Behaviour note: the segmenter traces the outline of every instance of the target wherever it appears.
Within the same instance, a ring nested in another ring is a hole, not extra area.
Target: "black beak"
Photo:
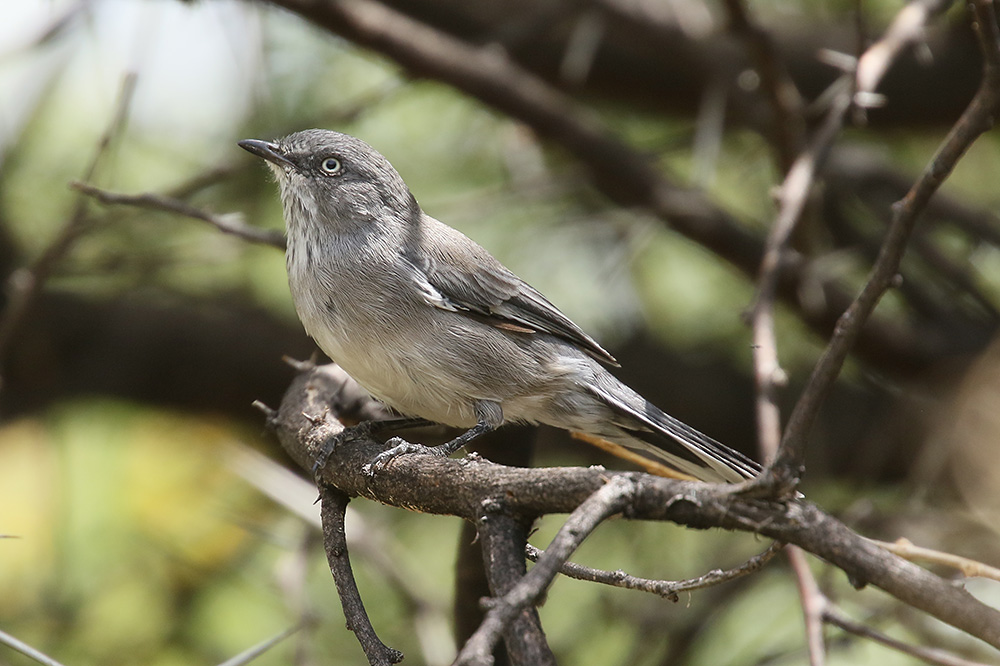
[[[283,166],[296,167],[296,164],[286,157],[280,147],[274,143],[255,139],[239,140],[238,145],[242,148],[255,155],[271,162]]]

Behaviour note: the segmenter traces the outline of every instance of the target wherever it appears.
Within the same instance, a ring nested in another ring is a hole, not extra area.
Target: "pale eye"
[[[323,172],[329,175],[333,175],[339,173],[342,168],[341,161],[333,157],[328,157],[322,161],[321,168]]]

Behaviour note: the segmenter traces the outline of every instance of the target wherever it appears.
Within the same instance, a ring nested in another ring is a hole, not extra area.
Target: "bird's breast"
[[[297,250],[291,250],[288,265],[289,283],[297,313],[306,331],[323,351],[374,397],[403,413],[450,425],[470,426],[475,424],[472,397],[448,375],[448,362],[426,347],[419,341],[434,338],[438,324],[430,308],[415,291],[393,277],[393,266],[368,263],[351,267],[328,264],[321,266],[309,263]]]

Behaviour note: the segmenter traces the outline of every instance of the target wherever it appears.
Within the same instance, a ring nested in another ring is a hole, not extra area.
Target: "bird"
[[[308,129],[274,140],[245,139],[237,145],[266,161],[277,181],[286,228],[286,265],[290,291],[301,323],[320,349],[374,397],[403,416],[464,429],[463,434],[433,448],[394,438],[375,462],[383,466],[396,456],[416,452],[451,455],[479,436],[508,423],[545,424],[570,431],[585,440],[632,453],[680,478],[733,484],[756,476],[761,468],[756,462],[664,412],[611,374],[618,361],[539,292],[469,237],[424,212],[401,176],[383,155],[361,139],[332,130]]]

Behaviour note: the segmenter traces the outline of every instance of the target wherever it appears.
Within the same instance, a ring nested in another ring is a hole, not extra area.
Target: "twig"
[[[71,187],[85,195],[93,198],[105,205],[127,205],[147,209],[168,212],[203,221],[215,227],[223,233],[230,234],[251,242],[269,245],[281,249],[285,247],[284,237],[281,232],[261,229],[247,225],[236,219],[231,215],[217,215],[191,205],[177,198],[151,193],[132,195],[117,193],[101,189],[82,182],[72,182]]]
[[[821,591],[817,582],[809,567],[804,551],[796,546],[789,546],[786,550],[786,556],[794,571],[805,623],[807,648],[810,666],[824,666],[826,659],[823,631],[823,614],[829,603],[826,597]]]
[[[768,102],[773,115],[770,128],[781,171],[785,173],[790,170],[803,143],[805,132],[803,113],[804,104],[800,94],[778,54],[775,44],[768,33],[754,23],[746,9],[744,0],[725,0],[730,20],[731,28],[745,43],[760,80],[760,85]]]
[[[945,652],[942,650],[911,645],[898,640],[877,631],[866,625],[853,621],[829,603],[822,611],[822,617],[823,621],[838,627],[849,633],[862,637],[867,638],[936,666],[989,666],[979,662],[973,662]]]
[[[860,293],[840,318],[829,343],[817,363],[789,419],[776,464],[786,468],[798,467],[804,453],[805,441],[820,407],[836,379],[847,356],[882,296],[893,284],[918,216],[967,150],[980,135],[990,129],[1000,106],[1000,44],[992,3],[987,0],[977,0],[971,5],[975,16],[974,27],[984,57],[984,70],[980,87],[964,113],[952,128],[924,171],[903,199],[893,205],[891,221],[878,256]]]
[[[12,649],[20,653],[45,666],[63,666],[63,664],[48,656],[29,645],[5,632],[0,631],[0,644],[6,645]]]
[[[30,266],[15,270],[9,277],[6,285],[8,296],[6,305],[0,313],[0,364],[5,358],[12,340],[46,281],[58,263],[70,250],[86,229],[88,219],[83,196],[77,198],[72,214],[50,243]],[[112,118],[99,140],[89,163],[85,169],[82,180],[86,182],[91,180],[112,142],[122,131],[126,123],[137,79],[136,74],[131,72],[124,77]]]
[[[548,586],[570,556],[590,533],[602,522],[611,516],[622,511],[630,502],[634,488],[632,481],[623,477],[615,477],[595,492],[572,513],[558,532],[542,558],[507,594],[490,602],[491,607],[479,628],[464,645],[455,662],[456,665],[492,665],[492,649],[506,627],[521,610],[535,602]]]
[[[845,115],[851,105],[851,94],[846,91],[833,99],[825,121],[790,168],[780,189],[778,215],[767,239],[758,280],[758,292],[752,314],[754,374],[757,391],[757,405],[758,437],[763,459],[773,461],[777,453],[781,437],[780,416],[777,404],[777,390],[786,383],[786,377],[779,364],[775,331],[774,312],[782,258],[789,240],[805,209],[816,175],[830,148],[843,125]],[[782,483],[791,484],[800,471],[796,468],[788,477],[781,479]]]
[[[725,570],[715,569],[699,577],[676,581],[649,579],[630,575],[621,570],[611,571],[596,569],[569,562],[563,565],[559,572],[570,578],[622,588],[652,593],[676,602],[680,593],[702,589],[734,580],[759,570],[785,547],[781,542],[773,542],[767,549],[749,559],[738,567]],[[528,544],[526,548],[526,557],[532,561],[537,561],[546,552]]]
[[[449,637],[449,619],[445,608],[422,591],[416,583],[418,579],[399,566],[390,549],[386,548],[386,539],[383,531],[368,521],[359,512],[351,516],[352,530],[346,536],[350,551],[359,556],[399,593],[402,601],[413,616],[426,664],[441,660],[435,653],[435,646],[443,644],[454,650],[453,642],[443,637]],[[227,446],[226,459],[230,468],[258,490],[297,516],[312,528],[322,531],[322,523],[315,507],[316,485],[275,461],[247,446]]]
[[[905,5],[897,14],[878,42],[867,48],[858,60],[856,83],[858,91],[862,93],[874,92],[884,76],[902,51],[923,39],[925,29],[930,20],[945,11],[953,4],[953,0],[913,0]]]
[[[281,642],[296,633],[310,624],[314,623],[314,620],[307,618],[263,641],[255,645],[225,661],[220,663],[218,666],[243,666],[249,663]]]
[[[894,542],[871,540],[875,544],[909,561],[920,561],[949,567],[958,570],[966,577],[979,577],[1000,581],[1000,569],[991,566],[984,563],[954,554],[917,546],[905,538],[901,538]]]
[[[371,666],[386,666],[398,663],[403,659],[403,653],[384,644],[377,636],[369,619],[355,581],[348,554],[344,525],[345,512],[350,499],[347,495],[331,487],[320,485],[321,512],[324,537],[324,548],[345,615],[348,628],[355,633]]]

